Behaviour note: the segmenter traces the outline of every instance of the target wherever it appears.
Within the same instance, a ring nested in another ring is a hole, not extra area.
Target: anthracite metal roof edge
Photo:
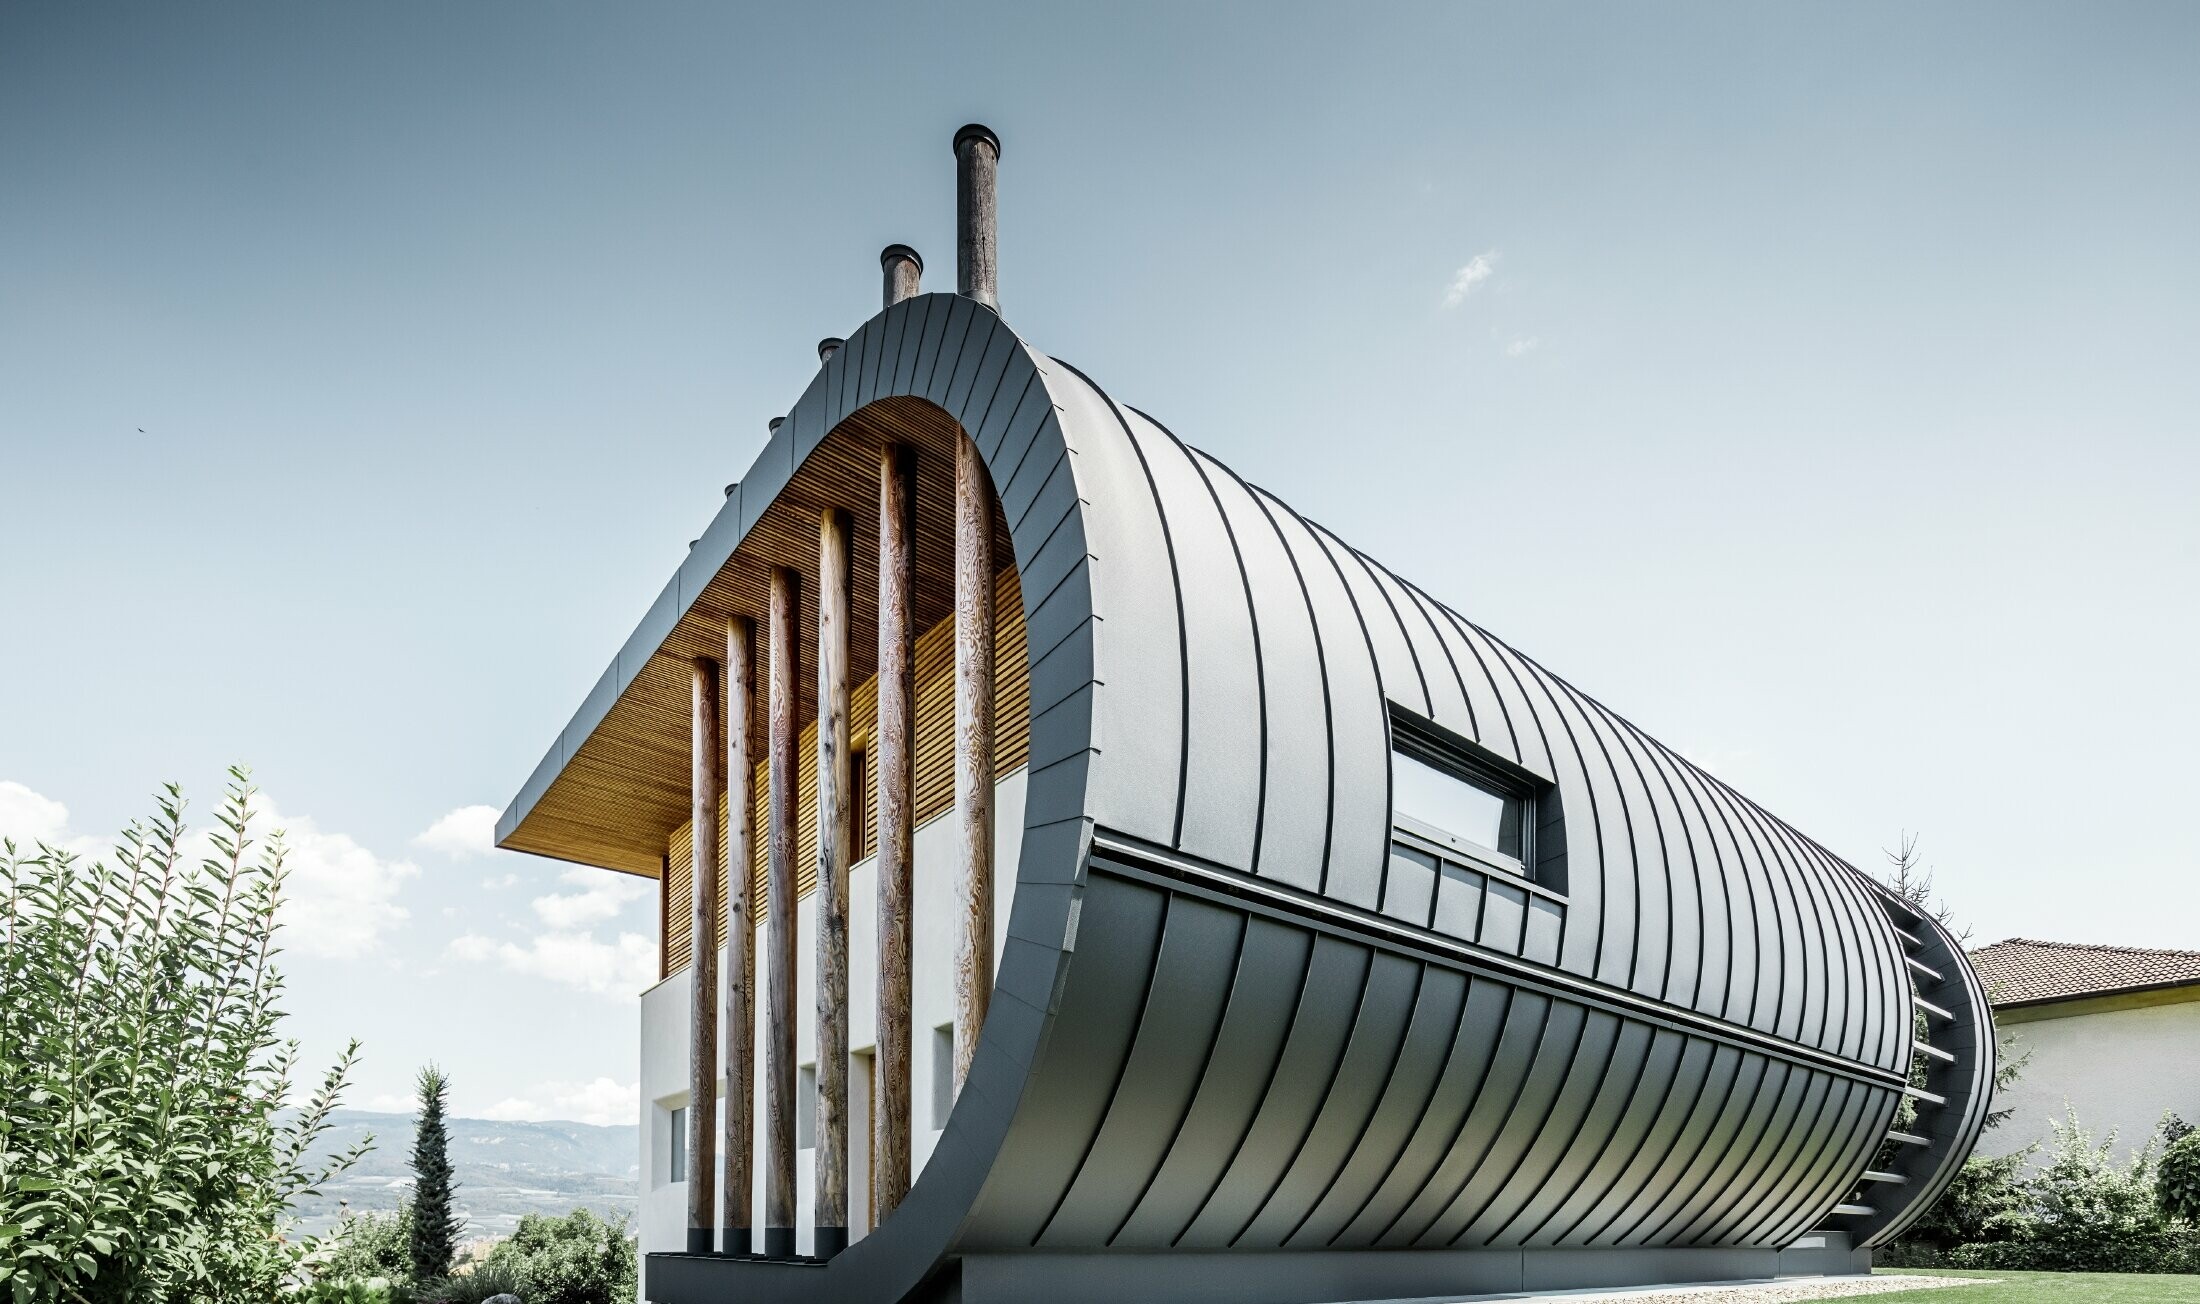
[[[785,420],[772,430],[747,472],[732,489],[698,539],[498,819],[493,842],[502,848],[630,685],[737,550],[764,511],[792,478],[796,466],[824,440],[823,411],[829,379],[834,385],[851,354],[845,346],[821,366]],[[887,314],[884,309],[858,327],[852,338]],[[972,306],[990,312],[995,310],[972,301]]]

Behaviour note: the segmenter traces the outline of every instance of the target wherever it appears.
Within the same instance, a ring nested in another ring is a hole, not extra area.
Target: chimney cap
[[[768,424],[768,430],[775,433],[784,422],[786,418],[783,415],[770,418]]]
[[[904,259],[914,264],[920,274],[924,268],[923,260],[917,251],[906,244],[895,243],[887,246],[882,250],[880,257],[882,268],[890,266],[896,259]]]
[[[724,496],[730,498],[739,489],[739,481],[728,483],[724,489]]]
[[[991,145],[996,158],[1000,157],[1001,149],[999,138],[990,128],[978,123],[970,123],[959,129],[954,138],[954,152],[959,155],[966,140],[973,139],[980,139]]]
[[[845,340],[839,337],[827,337],[819,341],[818,348],[819,357],[821,362],[826,361],[845,344]]]

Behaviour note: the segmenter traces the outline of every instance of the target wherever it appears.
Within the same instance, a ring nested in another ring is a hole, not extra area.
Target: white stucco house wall
[[[2009,939],[1969,953],[1993,1005],[1997,1027],[2016,1052],[2031,1057],[2016,1083],[1996,1095],[1994,1109],[2012,1111],[2007,1121],[1981,1135],[1977,1153],[2003,1156],[2051,1137],[2050,1125],[2071,1110],[2098,1142],[2114,1130],[2117,1156],[2126,1158],[2154,1134],[2166,1111],[2200,1125],[2200,952]]]

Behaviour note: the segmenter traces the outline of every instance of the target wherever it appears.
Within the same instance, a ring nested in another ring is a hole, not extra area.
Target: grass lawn
[[[1872,1304],[1933,1300],[1940,1304],[2043,1304],[2052,1301],[2103,1301],[2109,1304],[2200,1304],[2200,1275],[2083,1274],[1887,1269],[1884,1272],[1991,1280],[1997,1283],[1973,1288],[1912,1290],[1864,1297]]]

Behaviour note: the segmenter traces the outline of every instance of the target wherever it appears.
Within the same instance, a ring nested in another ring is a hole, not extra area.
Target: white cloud
[[[410,916],[395,900],[404,881],[418,875],[420,869],[410,861],[383,859],[344,833],[324,832],[310,816],[284,817],[263,792],[253,797],[255,831],[262,837],[282,829],[287,849],[280,943],[286,950],[340,959],[356,958],[375,950],[385,931],[402,925]]]
[[[555,893],[534,898],[531,904],[538,916],[553,930],[571,931],[616,918],[628,903],[647,895],[648,891],[643,880],[632,876],[583,867],[566,870],[560,881],[582,889],[571,893]]]
[[[383,1113],[412,1114],[417,1106],[417,1100],[415,1096],[405,1093],[382,1093],[371,1097],[357,1107],[365,1111]]]
[[[602,1126],[634,1124],[638,1116],[640,1103],[639,1083],[621,1084],[605,1076],[583,1083],[554,1081],[537,1084],[521,1096],[507,1098],[483,1111],[480,1117],[502,1121],[568,1121]]]
[[[596,993],[630,998],[658,980],[659,957],[656,942],[641,933],[621,933],[611,940],[603,940],[586,931],[551,931],[533,936],[524,945],[468,933],[450,942],[445,953],[455,960],[478,963],[493,960],[508,971]]]
[[[513,887],[519,882],[519,876],[515,873],[507,873],[500,876],[492,876],[482,880],[482,885],[485,889],[498,890]]]
[[[470,805],[457,808],[440,817],[414,839],[415,844],[455,858],[470,858],[487,854],[494,850],[494,833],[499,813],[493,806]]]
[[[1457,308],[1470,295],[1493,276],[1499,255],[1495,248],[1476,255],[1456,271],[1444,295],[1443,306],[1447,309]]]
[[[70,828],[67,807],[61,802],[48,798],[18,781],[0,781],[0,839],[13,840],[20,856],[36,856],[38,845],[43,844],[84,857],[94,857],[106,850],[98,839],[74,833]]]
[[[1503,348],[1504,355],[1509,358],[1519,358],[1536,349],[1540,342],[1538,336],[1514,337]]]
[[[264,792],[251,798],[252,836],[262,849],[277,829],[285,832],[286,872],[278,942],[286,951],[343,959],[355,958],[373,950],[385,931],[403,923],[410,916],[395,900],[403,882],[420,872],[411,862],[381,858],[346,834],[322,831],[312,817],[283,815]],[[66,806],[13,781],[0,781],[0,834],[16,839],[20,853],[38,838],[86,857],[105,854],[106,841],[70,832]],[[187,836],[181,854],[190,865],[215,855],[212,824],[203,822]]]

